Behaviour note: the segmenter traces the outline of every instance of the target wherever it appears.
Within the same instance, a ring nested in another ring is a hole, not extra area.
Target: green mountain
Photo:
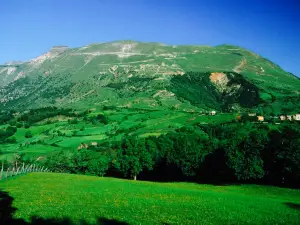
[[[147,43],[132,41],[117,41],[113,42],[89,45],[79,48],[69,48],[65,46],[56,46],[44,54],[27,62],[12,62],[0,67],[0,97],[1,109],[22,109],[42,107],[53,105],[60,107],[69,107],[81,109],[99,106],[111,106],[131,108],[154,109],[161,109],[171,108],[183,111],[193,111],[197,112],[210,110],[225,111],[262,111],[266,113],[278,113],[284,111],[291,113],[300,111],[299,97],[300,89],[300,83],[299,79],[268,60],[254,53],[240,47],[228,45],[212,46],[174,46],[157,43]]]

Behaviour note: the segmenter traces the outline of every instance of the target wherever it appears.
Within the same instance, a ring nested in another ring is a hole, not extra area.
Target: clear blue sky
[[[0,7],[0,63],[13,60],[27,60],[35,57],[47,51],[53,45],[67,45],[71,47],[77,47],[92,43],[128,39],[142,41],[154,41],[169,44],[204,44],[209,45],[232,44],[247,48],[273,61],[286,70],[300,76],[300,0],[295,0],[1,0]]]

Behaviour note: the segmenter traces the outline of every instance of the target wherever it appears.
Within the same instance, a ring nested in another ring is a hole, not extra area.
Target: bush
[[[78,124],[78,121],[76,117],[75,119],[69,120],[69,123],[72,124]]]
[[[31,131],[26,131],[25,134],[25,138],[32,138],[33,136]]]
[[[106,116],[102,114],[98,114],[96,118],[98,121],[106,125],[107,123],[108,125],[108,120]]]
[[[4,130],[5,129],[0,129],[0,143],[4,143],[10,140],[7,139],[12,136],[16,133],[17,129],[16,127],[9,126]]]
[[[15,137],[9,137],[11,138],[7,138],[6,141],[8,143],[16,143],[17,142]]]

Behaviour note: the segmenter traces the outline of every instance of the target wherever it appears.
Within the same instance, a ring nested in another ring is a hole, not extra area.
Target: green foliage
[[[106,116],[102,114],[98,114],[96,118],[98,121],[106,125],[107,123],[108,125],[108,120]]]
[[[9,110],[11,111],[0,111],[0,125],[2,124],[6,124],[6,123],[14,118],[13,114],[16,112],[14,111]]]
[[[22,122],[25,123],[24,126],[25,128],[29,128],[31,125],[35,123],[43,120],[49,118],[60,115],[69,116],[77,116],[71,109],[67,109],[54,107],[46,107],[44,108],[32,109],[20,115],[17,119],[18,122]]]
[[[104,176],[109,168],[111,161],[111,156],[104,152],[96,152],[92,150],[82,148],[84,149],[73,151],[61,151],[48,156],[43,164],[50,169],[54,171],[61,172],[66,172],[78,174],[82,174],[100,176]]]
[[[25,132],[25,138],[29,138],[33,137],[33,136],[30,130],[29,130]]]
[[[169,90],[176,94],[177,98],[182,101],[187,100],[193,105],[199,107],[215,109],[225,111],[229,111],[234,104],[238,104],[243,107],[248,108],[254,107],[260,103],[259,94],[257,87],[248,81],[243,77],[239,74],[231,72],[231,73],[224,72],[230,81],[225,85],[224,89],[225,91],[221,92],[217,89],[215,85],[210,81],[210,72],[203,73],[197,72],[189,72],[182,76],[176,76],[172,77],[171,82],[171,86],[169,86]],[[227,94],[226,88],[232,92]],[[240,89],[235,87],[240,86]],[[233,88],[235,90],[231,90]]]
[[[72,166],[71,169],[76,173],[83,174],[100,176],[104,176],[109,166],[109,157],[106,155],[93,152],[91,150],[85,149],[81,149],[72,156],[71,162]]]
[[[99,114],[96,116],[85,117],[84,120],[93,124],[94,125],[96,125],[98,123],[102,123],[106,125],[107,125],[109,121],[107,117],[108,116],[106,116],[102,114]]]
[[[78,121],[76,117],[75,119],[73,119],[69,120],[69,123],[72,124],[78,124]]]
[[[16,139],[10,138],[10,137],[14,135],[17,131],[17,128],[15,127],[9,126],[5,129],[0,129],[0,144],[2,143],[6,143],[6,142],[10,143],[14,143],[14,140]]]
[[[6,139],[6,143],[14,144],[18,142],[17,141],[15,137],[10,137]]]
[[[125,136],[117,152],[116,162],[115,165],[125,176],[129,176],[135,179],[137,175],[145,169],[151,170],[153,167],[154,163],[151,152],[152,148],[146,148],[144,139],[138,139],[135,137],[129,137]]]
[[[266,142],[266,137],[267,133],[255,131],[252,131],[245,136],[239,136],[236,138],[227,140],[231,142],[227,144],[226,154],[228,158],[227,165],[228,163],[229,168],[233,169],[234,173],[238,180],[243,180],[258,179],[264,177],[263,160],[261,156],[264,149],[264,146]]]
[[[167,163],[177,165],[177,167],[181,169],[182,173],[187,176],[194,176],[199,168],[200,164],[204,161],[206,155],[210,153],[211,149],[209,145],[207,137],[203,133],[199,135],[196,131],[190,128],[185,129],[180,129],[175,133],[168,134],[165,140],[168,143],[162,143],[161,138],[158,145],[161,144],[163,145],[158,148],[160,149],[165,148],[164,155],[166,158]],[[169,147],[164,146],[167,144]]]
[[[264,163],[265,170],[267,174],[267,179],[277,183],[282,182],[287,182],[291,181],[299,182],[300,178],[300,142],[300,131],[299,126],[286,125],[279,130],[274,130],[269,133],[269,142],[267,147],[263,153]]]

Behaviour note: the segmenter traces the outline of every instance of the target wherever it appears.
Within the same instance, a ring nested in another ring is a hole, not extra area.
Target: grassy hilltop
[[[300,224],[299,204],[300,205],[299,190],[294,190],[263,186],[252,185],[226,186],[201,185],[185,183],[165,183],[137,182],[117,179],[78,175],[42,173],[32,173],[6,181],[0,181],[0,190],[8,192],[10,196],[14,198],[13,205],[16,209],[15,218],[20,218],[29,221],[31,217],[38,217],[45,224],[50,224],[51,218],[55,218],[57,224],[64,224],[57,221],[67,218],[74,223],[84,220],[89,224],[94,224],[98,218],[104,218],[100,224],[115,224],[111,222],[104,222],[116,220],[125,224],[235,224]],[[9,210],[12,206],[7,205],[5,210]]]

